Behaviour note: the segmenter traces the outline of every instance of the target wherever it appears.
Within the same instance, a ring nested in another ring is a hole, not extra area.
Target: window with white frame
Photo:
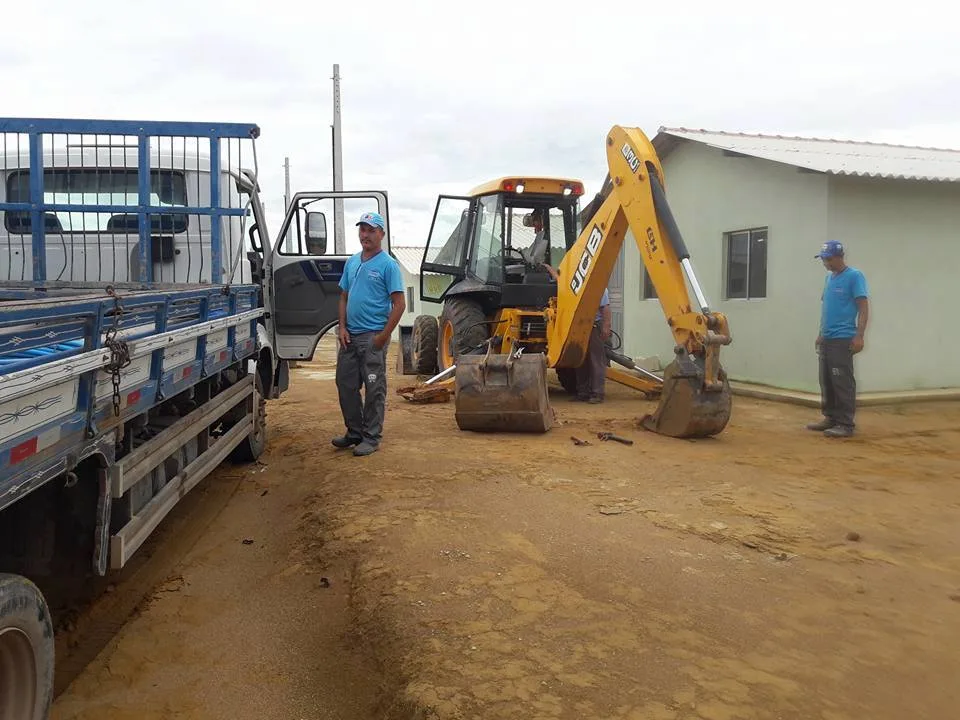
[[[768,228],[762,227],[724,233],[725,255],[725,298],[730,299],[750,299],[766,297]]]

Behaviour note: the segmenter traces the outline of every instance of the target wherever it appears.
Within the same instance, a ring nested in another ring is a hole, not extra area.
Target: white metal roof
[[[423,257],[424,246],[399,246],[391,245],[390,249],[392,253],[403,267],[412,275],[419,275],[421,261]]]
[[[720,149],[829,174],[881,178],[949,182],[960,182],[960,150],[922,147],[831,139],[726,132],[697,129],[661,127],[653,141],[658,153],[663,157],[681,140],[695,141]]]

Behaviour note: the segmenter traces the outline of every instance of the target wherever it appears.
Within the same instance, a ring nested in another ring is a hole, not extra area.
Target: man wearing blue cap
[[[832,240],[825,243],[815,257],[821,259],[828,272],[823,291],[820,330],[816,343],[820,359],[820,382],[824,420],[807,425],[808,430],[822,431],[828,437],[848,437],[853,435],[855,426],[856,386],[853,356],[862,351],[869,312],[867,283],[862,272],[845,264],[844,246],[838,241]]]
[[[347,260],[340,283],[338,350],[336,380],[341,410],[346,427],[346,435],[333,439],[333,445],[339,448],[354,447],[353,454],[359,456],[370,455],[378,449],[382,435],[386,396],[386,352],[391,335],[405,310],[402,275],[397,261],[381,248],[386,226],[383,219],[377,212],[369,212],[362,215],[357,223],[362,250]],[[361,385],[365,389],[363,402],[360,393]]]

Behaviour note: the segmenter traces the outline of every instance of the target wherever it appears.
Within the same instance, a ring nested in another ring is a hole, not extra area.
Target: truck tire
[[[234,450],[232,454],[232,459],[237,462],[255,462],[265,450],[267,439],[266,416],[266,399],[260,373],[255,371],[254,376],[253,411],[254,417],[254,426],[252,430]]]
[[[454,297],[445,300],[440,319],[440,332],[438,360],[439,370],[442,371],[456,363],[456,359],[460,354],[470,351],[489,338],[489,325],[486,324],[487,318],[481,306],[477,301],[464,297]]]
[[[26,578],[8,574],[0,574],[0,719],[47,720],[53,696],[55,661],[54,632],[48,606],[38,588]]]
[[[558,380],[562,387],[568,394],[575,395],[577,390],[576,372],[576,368],[560,367],[555,369]]]

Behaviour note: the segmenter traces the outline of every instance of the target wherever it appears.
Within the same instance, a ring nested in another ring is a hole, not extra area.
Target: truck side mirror
[[[327,246],[327,228],[325,214],[322,212],[308,212],[306,220],[306,245],[308,254],[313,255],[325,255]]]
[[[252,249],[259,254],[263,254],[263,249],[260,241],[259,228],[258,224],[254,224],[249,227],[248,234]]]

